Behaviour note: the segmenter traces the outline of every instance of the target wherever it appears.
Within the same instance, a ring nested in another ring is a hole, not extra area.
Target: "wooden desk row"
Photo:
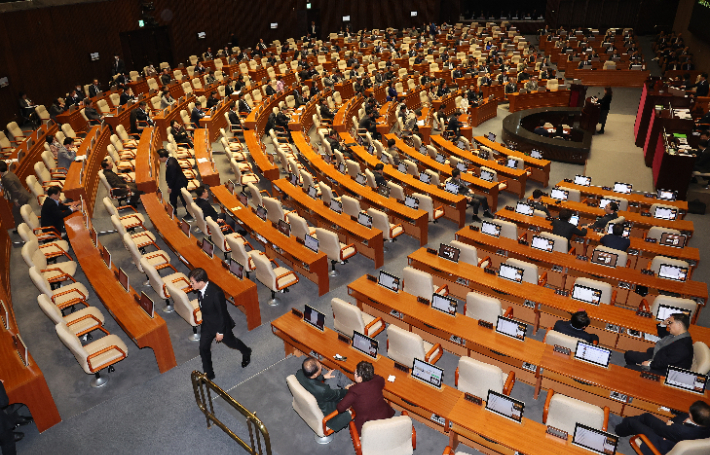
[[[510,104],[509,109],[510,113],[522,110],[544,107],[558,106],[563,107],[569,106],[570,91],[565,89],[560,89],[562,90],[528,93],[523,94],[517,93],[512,93],[507,95]]]
[[[570,68],[568,66],[565,76],[569,78],[579,79],[581,84],[587,86],[594,86],[605,87],[609,86],[618,87],[641,87],[650,75],[650,71],[646,70],[617,69],[615,70],[598,70]]]
[[[111,129],[105,125],[92,127],[77,151],[77,157],[84,156],[84,161],[74,161],[71,165],[64,181],[63,192],[67,197],[77,201],[82,197],[85,202],[85,208],[92,217],[99,183],[100,183],[99,173],[102,161],[107,157],[107,147],[110,143]]]
[[[146,193],[154,193],[159,190],[160,164],[159,158],[157,151],[162,147],[161,136],[158,128],[149,127],[143,130],[136,150],[135,165],[135,182],[139,191]]]
[[[542,159],[537,159],[518,151],[512,150],[497,142],[490,141],[487,137],[481,136],[477,136],[472,138],[481,145],[489,148],[495,152],[504,156],[508,156],[520,158],[524,161],[525,168],[531,171],[530,179],[540,182],[544,187],[548,187],[551,161]]]
[[[586,186],[578,185],[562,180],[556,186],[577,190],[584,196],[599,199],[606,197],[617,198],[622,198],[628,200],[630,208],[643,207],[647,210],[654,204],[670,205],[679,209],[678,219],[683,219],[688,209],[688,202],[684,200],[668,201],[660,200],[653,197],[647,197],[643,194],[638,193],[624,194],[618,193],[611,190],[606,190],[598,186]]]

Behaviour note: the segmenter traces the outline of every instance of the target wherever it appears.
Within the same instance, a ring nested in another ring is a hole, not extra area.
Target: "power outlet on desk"
[[[459,277],[456,279],[456,283],[459,284],[466,286],[470,285],[469,284],[469,280],[461,277]]]
[[[615,333],[619,333],[620,329],[620,327],[619,326],[608,323],[607,323],[605,328],[606,328],[607,331],[610,331]]]
[[[389,314],[394,317],[401,320],[404,316],[402,313],[396,310],[391,310]]]
[[[641,216],[646,217],[650,217],[652,216],[650,212],[640,212]]]
[[[436,414],[432,414],[430,418],[430,420],[431,420],[437,423],[442,426],[445,425],[445,419],[442,417]]]
[[[535,302],[529,300],[525,300],[524,303],[524,307],[532,309],[536,309],[537,305]]]
[[[465,340],[455,335],[451,335],[449,341],[462,346],[466,344]]]
[[[538,368],[536,365],[527,362],[523,362],[522,367],[522,368],[531,372],[536,373]]]
[[[629,398],[628,396],[615,391],[611,391],[610,394],[610,398],[621,402],[627,403]]]

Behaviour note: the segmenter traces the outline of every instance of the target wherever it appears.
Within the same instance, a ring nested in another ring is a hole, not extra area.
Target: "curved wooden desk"
[[[650,75],[650,71],[625,69],[607,70],[578,69],[575,67],[568,67],[565,73],[565,78],[579,79],[582,85],[605,87],[611,86],[616,87],[639,87],[643,86],[644,82]]]
[[[523,110],[545,107],[564,107],[569,106],[570,95],[570,91],[566,89],[555,91],[551,91],[528,93],[523,94],[517,93],[511,93],[507,95],[510,104],[508,109],[511,113]]]
[[[98,173],[101,168],[101,163],[107,155],[107,147],[110,143],[111,129],[105,125],[92,127],[77,151],[77,156],[85,156],[84,161],[75,161],[71,164],[64,183],[63,192],[67,197],[77,201],[82,197],[85,202],[85,207],[92,217],[100,178]]]
[[[486,136],[476,136],[473,139],[480,144],[485,146],[504,156],[510,156],[522,159],[526,168],[531,170],[530,180],[531,179],[542,183],[544,187],[547,187],[549,182],[550,166],[551,162],[549,160],[541,159],[537,159],[521,152],[509,149],[501,144],[497,142],[490,141]]]

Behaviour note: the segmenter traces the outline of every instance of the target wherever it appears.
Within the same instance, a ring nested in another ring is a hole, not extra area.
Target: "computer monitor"
[[[355,179],[356,182],[361,185],[365,185],[367,181],[367,179],[366,175],[362,173],[358,173]]]
[[[306,247],[317,253],[319,252],[319,241],[314,237],[308,234],[305,235],[304,243]]]
[[[490,156],[489,151],[487,150],[482,149],[478,151],[478,157],[482,159],[483,160],[488,160]]]
[[[330,205],[330,209],[334,211],[339,214],[341,214],[343,210],[342,207],[342,202],[335,199],[331,199]]]
[[[573,444],[603,455],[614,455],[616,452],[619,440],[618,436],[577,423],[575,427],[573,439]]]
[[[677,209],[662,207],[656,207],[656,208],[653,214],[654,218],[668,220],[672,221],[676,219],[677,215]]]
[[[543,159],[543,156],[541,152],[537,150],[532,150],[531,153],[531,157],[537,159]]]
[[[685,314],[690,318],[692,311],[688,309],[685,309],[663,304],[659,304],[656,314],[656,319],[661,321],[668,319],[672,315],[677,313],[681,313]]]
[[[415,210],[419,208],[419,199],[409,195],[408,194],[405,198],[405,205],[410,208],[415,209]]]
[[[515,339],[522,341],[526,340],[525,339],[527,329],[527,325],[516,320],[509,318],[499,316],[497,320],[496,327],[496,332],[497,332]]]
[[[440,388],[443,382],[443,378],[444,370],[419,359],[415,358],[413,362],[412,373],[412,377],[413,377],[435,387]]]
[[[298,186],[299,184],[299,178],[298,174],[292,173],[289,174],[289,179],[290,183],[294,186]]]
[[[531,244],[532,247],[540,250],[548,252],[552,252],[554,248],[554,240],[539,236],[533,236]]]
[[[129,277],[128,276],[122,268],[119,268],[118,273],[118,280],[121,285],[124,289],[126,292],[130,291],[129,281]]]
[[[580,218],[579,215],[572,215],[568,221],[571,224],[575,226],[578,226]]]
[[[522,283],[524,271],[522,268],[515,267],[507,264],[501,264],[499,270],[499,276],[501,277],[518,283]]]
[[[508,158],[506,164],[506,166],[510,168],[515,169],[518,167],[518,162],[516,159],[512,158]]]
[[[367,150],[370,155],[374,155],[373,154],[375,150],[373,145],[371,144],[368,146],[368,150]]]
[[[358,213],[357,221],[362,225],[368,228],[372,228],[372,217],[365,213],[362,212]]]
[[[463,172],[467,172],[468,170],[468,168],[465,162],[458,162],[456,166],[459,171]]]
[[[102,246],[101,255],[104,262],[109,269],[111,269],[111,255],[110,253],[105,246]]]
[[[625,194],[630,194],[632,189],[632,185],[630,184],[623,183],[619,182],[615,182],[613,189],[613,191],[618,193]]]
[[[667,264],[661,264],[658,273],[658,277],[668,279],[679,281],[686,281],[687,278],[688,268],[686,267],[675,266]]]
[[[0,300],[0,317],[2,320],[2,324],[5,330],[9,330],[10,326],[10,317],[8,308],[3,300]]]
[[[661,200],[670,201],[675,201],[677,198],[677,191],[671,190],[658,189],[657,192],[657,199]]]
[[[588,187],[591,185],[591,177],[586,176],[582,175],[575,175],[574,182],[575,184]]]
[[[459,186],[456,184],[452,182],[446,182],[444,190],[455,195],[458,195],[459,191]]]
[[[268,214],[267,210],[264,206],[260,205],[256,207],[256,211],[255,212],[258,217],[263,221],[267,221],[267,214]]]
[[[99,243],[98,242],[98,234],[94,227],[92,226],[89,232],[91,240],[95,247],[98,247]]]
[[[308,191],[308,195],[313,198],[317,198],[318,191],[313,185],[309,185]]]
[[[462,140],[459,140],[456,145],[459,149],[465,150],[467,148]]]
[[[704,394],[708,379],[708,376],[679,368],[670,365],[667,370],[665,381],[665,385],[678,388],[700,394]]]
[[[405,164],[402,162],[400,162],[397,167],[398,171],[404,174],[408,173],[407,172],[407,169]]]
[[[238,198],[241,204],[245,206],[245,208],[248,204],[248,200],[247,195],[242,192],[238,194]]]
[[[140,307],[152,318],[154,318],[154,304],[153,300],[142,291],[141,292],[140,298],[138,301]]]
[[[579,340],[577,344],[574,355],[575,358],[592,364],[604,367],[608,367],[611,356],[611,350]]]
[[[344,163],[340,163],[339,167],[338,168],[339,172],[343,173],[341,174],[346,174],[347,170],[346,171],[346,167]]]
[[[230,258],[229,269],[230,272],[238,278],[241,279],[243,278],[244,267],[232,258]]]
[[[459,259],[460,253],[460,249],[447,244],[441,243],[439,249],[438,256],[453,262],[457,263]]]
[[[377,359],[378,347],[378,343],[377,341],[362,334],[356,331],[353,331],[352,345],[354,348],[371,357],[374,359]]]
[[[456,315],[458,302],[455,299],[437,294],[433,294],[432,298],[432,302],[431,306],[433,308],[450,315]]]
[[[487,136],[487,139],[492,142],[495,142],[496,140],[496,135],[491,132],[489,132]]]
[[[291,228],[290,224],[286,222],[283,220],[279,220],[277,224],[277,229],[283,234],[287,237],[290,237],[290,232]]]
[[[489,389],[486,404],[486,409],[507,418],[520,423],[522,421],[525,403]]]
[[[521,214],[531,216],[535,215],[534,214],[534,208],[532,205],[522,202],[517,202],[515,210],[515,212]]]
[[[425,172],[420,172],[420,174],[419,178],[421,182],[428,184],[431,182],[431,176]]]
[[[679,248],[683,248],[687,240],[687,236],[683,235],[674,234],[669,232],[665,232],[661,234],[659,242],[660,245],[669,246]]]
[[[206,254],[211,258],[213,257],[214,251],[214,244],[210,240],[205,238],[202,242],[201,247],[202,251]]]
[[[321,313],[310,306],[309,305],[305,305],[303,320],[312,326],[320,330],[320,331],[324,331],[325,318],[325,314]]]
[[[618,254],[613,253],[600,250],[594,250],[592,255],[591,262],[596,264],[614,268],[616,266],[618,259]]]
[[[14,334],[12,335],[14,347],[17,351],[20,358],[24,365],[24,366],[28,366],[29,362],[29,353],[26,346],[24,342],[21,338],[19,334]]]
[[[500,225],[485,221],[483,221],[481,227],[481,231],[482,233],[496,237],[500,237],[501,231],[501,227]]]
[[[602,291],[597,289],[575,284],[572,291],[572,299],[595,305],[599,305],[601,300]]]
[[[480,178],[489,182],[492,182],[494,178],[494,174],[491,172],[487,170],[483,170],[483,168],[480,172]]]
[[[446,159],[444,155],[440,153],[437,153],[435,159],[437,163],[444,164],[446,160]]]
[[[559,188],[553,188],[550,193],[550,197],[557,200],[563,201],[567,201],[569,196],[569,192],[565,190],[563,190]]]
[[[630,229],[632,228],[628,225],[624,223],[624,228],[622,233],[622,237],[627,238],[629,238],[630,234]],[[615,225],[615,223],[609,223],[607,226],[607,234],[613,234],[613,228]]]
[[[394,275],[388,273],[384,271],[380,271],[378,282],[378,284],[394,292],[398,292],[400,284],[400,278]]]
[[[191,235],[191,227],[189,223],[183,218],[182,218],[180,222],[180,228],[185,235],[189,238]]]
[[[385,185],[382,185],[378,186],[378,193],[382,196],[386,198],[389,198],[390,193],[390,189],[389,186]]]

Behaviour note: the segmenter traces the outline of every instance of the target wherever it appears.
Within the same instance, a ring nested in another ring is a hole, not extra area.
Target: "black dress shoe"
[[[25,436],[24,433],[20,432],[13,432],[14,436],[14,441],[17,442],[21,441],[24,437]]]
[[[483,216],[487,218],[494,218],[494,215],[489,212],[491,211],[486,210],[483,212]]]
[[[246,368],[250,363],[250,359],[252,350],[250,348],[247,354],[248,355],[243,356],[243,360],[241,364],[242,368]]]
[[[215,375],[212,371],[212,373],[207,373],[207,377],[209,380],[213,380],[215,379]]]
[[[21,417],[17,418],[17,423],[19,426],[23,426],[33,422],[33,418],[31,417]]]

